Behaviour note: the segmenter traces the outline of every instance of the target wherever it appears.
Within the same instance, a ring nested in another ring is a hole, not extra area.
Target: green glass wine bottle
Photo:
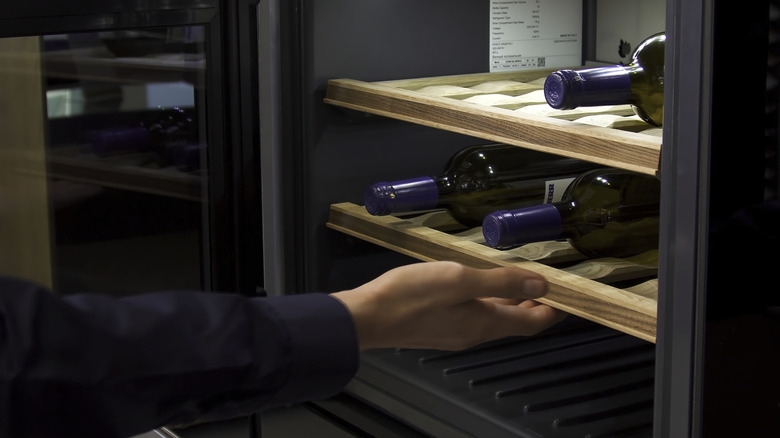
[[[559,202],[508,211],[497,211],[486,216],[483,223],[483,234],[489,247],[507,248],[538,241],[569,239],[573,247],[589,257],[624,257],[641,253],[658,247],[660,195],[660,180],[653,176],[640,174],[620,169],[608,168],[586,172],[572,182]]]
[[[638,116],[651,125],[662,126],[663,122],[664,80],[664,58],[666,37],[664,33],[658,33],[644,40],[632,53],[631,60],[627,65],[617,65],[576,70],[566,69],[550,73],[544,84],[545,98],[550,106],[557,109],[572,109],[582,106],[592,106],[630,104]]]
[[[571,158],[565,158],[504,144],[489,144],[469,147],[461,150],[451,157],[441,174],[388,182],[378,182],[367,187],[364,194],[364,206],[371,215],[386,215],[396,213],[423,211],[434,209],[447,209],[458,222],[471,227],[480,226],[486,215],[499,209],[524,207],[558,200],[570,182],[585,171],[595,169],[598,165]]]

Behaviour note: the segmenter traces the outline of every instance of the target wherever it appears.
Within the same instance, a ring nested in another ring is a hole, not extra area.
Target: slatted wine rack
[[[330,80],[325,101],[330,104],[544,152],[575,158],[657,176],[661,147],[661,130],[638,120],[629,106],[596,107],[565,111],[554,110],[547,105],[541,92],[543,82],[550,71],[514,72],[465,75],[368,83],[349,79]],[[506,250],[489,249],[482,237],[481,228],[463,229],[443,211],[410,217],[372,216],[361,206],[349,203],[331,205],[328,227],[424,261],[450,260],[476,267],[517,266],[543,274],[550,281],[550,292],[541,302],[645,340],[655,343],[657,311],[657,250],[626,259],[609,258],[588,260],[564,242],[547,242]]]
[[[661,147],[660,129],[652,127],[638,119],[628,105],[584,108],[562,111],[553,109],[545,102],[542,92],[543,82],[550,71],[529,71],[464,75],[378,82],[365,82],[349,79],[338,79],[329,81],[325,102],[338,106],[385,116],[494,141],[576,158],[653,175],[658,171]]]
[[[565,242],[545,242],[541,244],[531,244],[510,250],[499,250],[487,247],[481,235],[481,228],[452,230],[452,221],[446,212],[441,211],[410,218],[401,218],[393,216],[372,216],[361,206],[349,203],[331,205],[328,227],[424,261],[441,260],[456,261],[473,267],[486,268],[502,266],[517,266],[540,273],[548,278],[551,290],[541,301],[571,313],[649,341],[654,342],[656,329],[657,285],[655,278],[657,270],[657,250],[626,259],[611,258],[587,260]],[[608,283],[635,282],[630,288],[620,289]]]

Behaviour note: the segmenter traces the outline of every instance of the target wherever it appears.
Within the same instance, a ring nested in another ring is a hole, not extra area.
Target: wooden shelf
[[[195,54],[163,54],[134,57],[103,57],[95,56],[90,49],[75,49],[44,52],[40,54],[43,72],[46,77],[65,79],[144,84],[151,82],[172,82],[185,81],[197,86],[203,83],[205,72],[206,61],[202,56]],[[0,53],[0,59],[3,63],[2,71],[28,74],[34,71],[24,65],[30,60],[30,54],[11,52]]]
[[[197,174],[182,172],[172,167],[160,168],[154,164],[154,156],[150,153],[122,154],[117,156],[99,157],[94,154],[81,151],[80,147],[65,147],[50,151],[47,157],[49,177],[151,194],[199,202],[202,201],[203,176]]]
[[[329,80],[325,102],[337,106],[406,121],[494,141],[584,160],[652,175],[658,175],[661,146],[661,130],[638,120],[629,106],[582,108],[566,111],[554,110],[545,103],[541,93],[543,82],[551,70],[476,74],[377,82],[366,82],[350,79]]]
[[[324,102],[344,108],[379,115],[503,143],[658,176],[663,131],[642,122],[628,105],[560,111],[552,109],[544,100],[542,89],[544,80],[552,70],[527,71],[450,76],[369,83],[351,79],[330,80]],[[650,342],[656,341],[658,283],[657,278],[658,252],[653,251],[625,259],[610,258],[587,260],[566,242],[547,242],[506,250],[492,249],[485,244],[480,228],[461,230],[446,212],[438,211],[410,217],[372,216],[361,206],[348,203],[331,205],[328,227],[424,261],[451,260],[475,267],[518,266],[543,274],[550,283],[550,292],[541,302]]]
[[[448,260],[479,268],[488,268],[500,266],[517,266],[543,274],[551,285],[547,296],[539,301],[647,341],[655,342],[657,311],[657,250],[626,259],[605,258],[588,260],[564,242],[548,242],[528,245],[510,250],[498,250],[486,246],[480,228],[468,229],[459,228],[446,212],[438,211],[407,218],[391,216],[372,216],[361,206],[349,203],[331,205],[327,227],[410,256],[423,261]],[[609,285],[616,283],[634,283],[624,288]]]
[[[196,85],[203,82],[205,71],[205,60],[202,56],[195,54],[162,54],[133,57],[99,57],[92,55],[90,50],[79,50],[75,49],[44,52],[43,58],[46,75],[50,77],[83,80],[91,80],[124,83],[174,82],[183,81]]]

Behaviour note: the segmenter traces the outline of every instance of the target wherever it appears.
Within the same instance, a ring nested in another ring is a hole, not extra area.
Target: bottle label
[[[490,71],[493,72],[540,68],[558,68],[580,64],[582,59],[582,43],[583,11],[582,0],[491,0],[489,7]]]
[[[562,179],[558,179],[546,181],[545,185],[546,189],[546,193],[544,195],[545,203],[550,203],[559,202],[562,198],[564,192],[575,178],[564,178]]]

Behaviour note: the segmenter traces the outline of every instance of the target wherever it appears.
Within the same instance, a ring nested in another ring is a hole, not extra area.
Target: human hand
[[[459,350],[502,337],[535,334],[564,319],[567,314],[532,300],[547,294],[547,280],[540,275],[520,268],[506,267],[491,269],[474,269],[452,262],[427,262],[408,265],[393,269],[371,281],[351,290],[330,294],[344,303],[351,313],[355,322],[360,349],[396,347]]]

